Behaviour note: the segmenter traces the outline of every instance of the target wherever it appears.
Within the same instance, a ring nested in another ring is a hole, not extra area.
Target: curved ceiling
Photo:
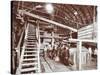
[[[49,19],[65,25],[75,28],[79,28],[93,23],[95,20],[96,22],[97,12],[97,6],[84,5],[80,5],[64,4],[58,4],[52,3],[54,9],[54,13],[53,14],[49,14],[45,9],[45,5],[50,3],[46,3],[30,2],[17,2],[13,3],[14,5],[14,7],[15,5],[17,9],[24,9],[28,11],[30,11],[30,12],[43,17],[46,18],[48,18]],[[76,13],[78,14],[75,14]]]

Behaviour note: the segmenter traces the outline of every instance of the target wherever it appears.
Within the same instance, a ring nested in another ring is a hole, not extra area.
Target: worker
[[[48,48],[48,54],[49,58],[52,58],[52,47],[49,43]]]
[[[47,57],[47,53],[48,45],[45,45],[44,48],[44,57]]]
[[[56,43],[54,49],[55,49],[54,53],[55,51],[54,55],[55,53],[54,60],[57,62],[61,61],[60,60],[59,55],[59,51],[58,46]]]
[[[69,51],[70,50],[66,49],[66,47],[64,47],[62,53],[62,61],[65,65],[69,65]]]

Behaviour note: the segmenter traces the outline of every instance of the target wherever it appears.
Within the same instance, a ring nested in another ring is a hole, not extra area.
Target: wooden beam
[[[34,22],[35,23],[37,21],[33,20],[27,20],[30,22]]]
[[[29,16],[34,17],[41,20],[48,22],[57,26],[68,29],[72,31],[77,32],[77,29],[67,26],[63,24],[61,24],[57,22],[47,19],[37,15],[33,14],[29,12],[22,12],[25,14]]]
[[[66,37],[62,37],[56,36],[46,36],[42,35],[39,37],[44,38],[49,38],[47,39],[51,38],[50,39],[54,38],[61,39],[66,39]]]
[[[90,42],[97,43],[97,41],[95,40],[83,39],[69,39],[70,42],[76,42],[80,41],[85,42]]]

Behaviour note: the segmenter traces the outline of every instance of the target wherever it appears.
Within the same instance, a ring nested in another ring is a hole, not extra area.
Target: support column
[[[54,32],[52,32],[52,44],[51,42],[53,48],[54,44]]]
[[[70,31],[70,37],[72,40],[72,31]]]
[[[82,41],[78,41],[77,44],[77,51],[78,49],[77,53],[78,51],[77,55],[79,55],[77,57],[78,61],[77,59],[78,65],[78,69],[81,70],[82,70],[82,65],[80,64],[82,64],[81,60],[82,50],[81,52],[82,48]]]
[[[89,52],[87,59],[87,62],[86,63],[90,64],[91,60],[92,50],[92,48],[90,47],[88,48]]]
[[[38,49],[37,47],[38,51],[38,73],[42,72],[41,71],[40,58],[40,34],[39,25],[39,21],[37,21],[37,23],[36,34],[38,42],[37,45]]]
[[[76,56],[76,52],[74,53],[73,62],[74,62],[73,69],[75,69],[76,71],[77,67]]]

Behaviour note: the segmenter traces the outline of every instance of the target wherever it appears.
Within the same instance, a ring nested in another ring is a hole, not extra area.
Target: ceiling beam
[[[57,22],[47,19],[37,15],[31,13],[26,11],[26,12],[23,13],[29,16],[34,17],[41,20],[48,22],[57,26],[68,29],[74,32],[77,32],[77,29],[67,26],[63,24],[61,24]]]

